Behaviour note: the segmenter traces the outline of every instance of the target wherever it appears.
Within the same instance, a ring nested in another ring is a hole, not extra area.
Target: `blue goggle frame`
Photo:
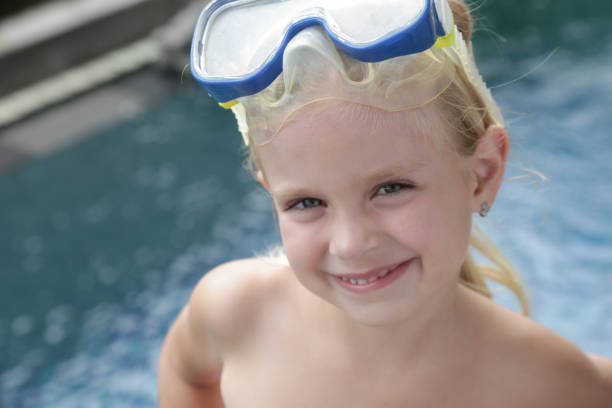
[[[305,28],[312,26],[321,26],[338,49],[349,56],[363,62],[376,62],[400,56],[419,53],[434,47],[439,48],[452,44],[454,40],[453,31],[449,33],[445,31],[435,6],[434,0],[427,1],[425,6],[418,18],[413,23],[401,30],[391,34],[374,43],[363,46],[350,44],[337,36],[324,19],[317,17],[306,17],[295,22],[287,28],[281,45],[267,61],[257,70],[240,77],[230,77],[224,78],[207,76],[200,66],[200,60],[204,47],[201,40],[212,16],[220,8],[242,0],[217,0],[210,3],[202,12],[197,22],[192,41],[191,50],[191,71],[193,76],[209,93],[214,98],[223,105],[227,103],[231,104],[237,98],[257,93],[264,89],[278,77],[282,71],[283,54],[287,45],[295,35]]]

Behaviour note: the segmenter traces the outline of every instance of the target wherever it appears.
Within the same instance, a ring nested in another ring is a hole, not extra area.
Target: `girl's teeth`
[[[388,269],[383,271],[377,275],[367,279],[352,279],[344,277],[341,279],[352,284],[357,285],[363,285],[374,282],[375,281],[384,277],[392,270]]]

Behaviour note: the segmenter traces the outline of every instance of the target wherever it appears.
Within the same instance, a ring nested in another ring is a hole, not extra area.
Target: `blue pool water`
[[[241,166],[240,140],[231,113],[220,110],[199,88],[189,85],[137,118],[99,132],[77,146],[0,176],[0,331],[0,407],[153,407],[156,399],[156,364],[164,334],[203,272],[226,260],[251,255],[278,241],[269,200]],[[517,82],[493,89],[508,120],[513,145],[507,179],[490,216],[481,225],[509,257],[525,278],[533,303],[533,318],[576,342],[582,349],[612,357],[612,224],[612,140],[609,132],[612,127],[612,36],[601,32],[607,20],[595,13],[559,27],[557,35],[545,36],[530,25],[504,27],[501,11],[484,20],[509,36],[507,44],[491,41],[480,53],[484,74],[490,83],[502,84],[522,76],[543,61],[561,37],[563,44],[544,65]],[[515,308],[512,298],[500,289],[499,301]],[[529,3],[534,10],[552,3],[541,0]],[[535,169],[547,177],[545,182],[526,169]],[[567,21],[576,16],[573,10],[564,10]],[[584,45],[606,36],[595,48]],[[526,49],[512,44],[530,44]]]
[[[612,99],[612,58],[609,54],[579,63],[561,54],[555,56],[555,63],[541,69],[526,82],[497,90],[497,97],[508,111],[516,111],[516,121],[509,126],[514,139],[511,166],[508,177],[527,177],[516,181],[506,181],[492,218],[484,227],[507,252],[523,275],[532,294],[534,318],[575,341],[586,350],[610,356],[612,351],[612,271],[612,167],[610,160],[612,149],[610,104]],[[548,179],[544,182],[526,170],[535,168]]]

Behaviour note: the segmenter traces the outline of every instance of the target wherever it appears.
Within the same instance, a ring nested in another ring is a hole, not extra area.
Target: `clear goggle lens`
[[[195,39],[199,52],[196,61],[191,61],[198,65],[198,71],[210,78],[238,78],[256,72],[278,53],[290,28],[306,21],[315,22],[324,26],[330,36],[353,47],[365,47],[373,45],[414,24],[422,23],[424,10],[433,5],[446,33],[452,31],[452,17],[445,0],[384,0],[336,0],[332,1],[310,0],[267,0],[261,1],[239,0],[222,5],[214,10],[200,25]]]

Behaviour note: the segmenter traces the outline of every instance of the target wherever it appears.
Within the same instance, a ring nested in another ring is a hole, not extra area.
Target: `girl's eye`
[[[406,189],[411,188],[414,186],[404,183],[388,183],[379,187],[376,193],[378,195],[387,195],[399,192],[400,191]]]
[[[294,203],[289,204],[288,209],[306,210],[309,209],[315,208],[320,206],[323,205],[323,201],[315,198],[305,198],[298,201],[292,202]]]

